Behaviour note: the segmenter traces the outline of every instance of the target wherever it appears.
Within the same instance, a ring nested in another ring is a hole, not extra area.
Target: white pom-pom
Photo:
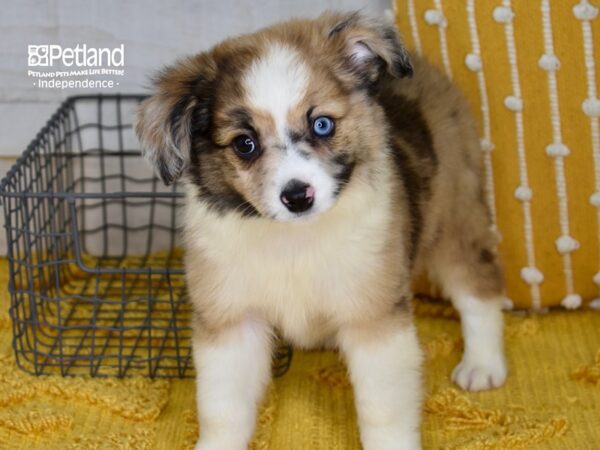
[[[580,295],[576,294],[571,294],[567,296],[561,301],[561,305],[565,307],[567,309],[577,309],[581,307],[582,301],[582,299]]]
[[[504,99],[504,103],[505,107],[512,111],[517,112],[522,111],[523,107],[523,102],[521,98],[514,96],[508,96]]]
[[[559,253],[564,254],[572,252],[580,248],[579,242],[572,237],[567,235],[564,235],[560,237],[554,242]]]
[[[600,117],[600,99],[596,98],[587,98],[582,104],[582,108],[585,114],[590,117]]]
[[[600,192],[594,192],[590,197],[589,201],[591,205],[592,205],[596,207],[600,207]]]
[[[600,310],[600,298],[595,298],[597,299],[593,299],[589,304],[589,306],[591,309]]]
[[[513,310],[514,308],[514,304],[512,300],[506,297],[505,296],[502,300],[502,309],[505,310]]]
[[[437,25],[442,27],[446,27],[447,23],[446,18],[440,10],[434,9],[430,9],[425,11],[424,20],[430,25]]]
[[[510,23],[514,17],[514,13],[510,7],[502,6],[497,6],[493,11],[493,17],[496,22],[503,23]]]
[[[481,60],[479,56],[473,53],[470,53],[466,55],[465,62],[466,66],[473,72],[477,72],[481,70],[482,66]]]
[[[494,146],[492,142],[491,142],[487,139],[483,138],[482,140],[481,138],[480,144],[482,151],[487,152],[491,152],[494,148]]]
[[[573,13],[577,19],[584,21],[585,20],[592,20],[596,18],[598,14],[598,8],[590,4],[585,0],[578,4],[573,7]]]
[[[555,157],[561,156],[562,157],[568,156],[570,153],[570,151],[568,147],[561,143],[555,143],[548,145],[546,148],[546,152],[548,156]]]
[[[593,279],[594,283],[600,286],[600,271],[593,276]]]
[[[558,59],[555,55],[547,54],[543,54],[538,62],[539,67],[544,70],[549,71],[554,71],[559,69],[560,63]]]
[[[517,199],[521,201],[530,201],[532,197],[532,192],[531,188],[524,186],[518,186],[515,191],[514,194]]]
[[[543,274],[535,267],[522,267],[520,274],[522,279],[527,283],[531,285],[535,285],[543,283],[544,278]]]

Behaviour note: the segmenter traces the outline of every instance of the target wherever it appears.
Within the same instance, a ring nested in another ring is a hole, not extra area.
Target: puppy
[[[345,358],[354,390],[362,444],[366,450],[411,449],[420,448],[421,354],[410,312],[411,280],[425,270],[460,311],[465,345],[464,355],[451,377],[466,390],[483,390],[503,385],[507,372],[504,356],[501,306],[503,283],[495,249],[496,239],[483,198],[479,143],[475,125],[462,96],[449,80],[419,58],[409,56],[392,25],[359,15],[327,13],[315,20],[294,20],[245,36],[227,40],[207,52],[193,56],[163,70],[154,82],[155,93],[140,106],[136,128],[146,156],[166,184],[182,179],[186,193],[184,232],[188,294],[195,308],[193,353],[197,374],[197,396],[200,430],[198,449],[245,449],[254,431],[257,405],[269,380],[274,329],[299,348],[313,348],[333,341]]]

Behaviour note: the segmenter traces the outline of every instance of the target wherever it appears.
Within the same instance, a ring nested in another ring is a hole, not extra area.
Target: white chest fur
[[[198,270],[198,277],[206,277],[202,291],[210,298],[192,300],[206,306],[221,317],[233,317],[251,312],[262,315],[298,345],[310,346],[328,336],[336,322],[360,317],[369,306],[370,289],[385,270],[382,254],[388,241],[391,216],[389,192],[375,192],[364,183],[348,187],[334,207],[314,221],[297,223],[283,223],[265,219],[244,219],[234,214],[218,215],[193,198],[193,186],[188,187],[188,199],[185,215],[186,252],[201,252],[203,264],[210,264],[210,270]],[[198,268],[188,267],[188,271]]]

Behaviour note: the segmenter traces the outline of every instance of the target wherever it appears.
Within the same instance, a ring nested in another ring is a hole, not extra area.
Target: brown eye
[[[233,141],[233,146],[236,153],[240,158],[248,160],[255,158],[259,153],[259,146],[255,139],[248,135],[238,135]]]

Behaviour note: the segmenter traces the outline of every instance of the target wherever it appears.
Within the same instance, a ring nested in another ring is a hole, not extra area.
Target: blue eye
[[[247,135],[240,135],[235,138],[233,142],[233,146],[238,156],[244,159],[251,159],[257,156],[258,154],[259,147],[256,141],[251,137]]]
[[[333,134],[335,122],[330,118],[325,116],[321,116],[316,118],[313,122],[312,130],[315,135],[321,137],[327,137]]]

